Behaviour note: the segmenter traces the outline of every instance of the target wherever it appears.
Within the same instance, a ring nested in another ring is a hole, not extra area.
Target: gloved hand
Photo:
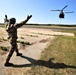
[[[5,15],[5,19],[7,19],[7,15]]]

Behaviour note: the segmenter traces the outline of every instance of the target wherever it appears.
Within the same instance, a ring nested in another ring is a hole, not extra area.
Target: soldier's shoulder
[[[16,24],[18,23],[14,24],[14,26],[18,25]]]

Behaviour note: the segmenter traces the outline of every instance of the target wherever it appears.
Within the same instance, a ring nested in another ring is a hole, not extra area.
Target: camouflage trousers
[[[20,53],[18,51],[17,40],[16,38],[11,38],[13,39],[9,40],[11,45],[11,48],[6,60],[6,62],[9,62],[10,58],[11,58],[13,53],[14,53],[15,50],[17,54],[18,53]]]

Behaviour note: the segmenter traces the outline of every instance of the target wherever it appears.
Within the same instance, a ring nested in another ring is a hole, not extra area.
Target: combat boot
[[[16,57],[17,56],[22,56],[22,53],[17,53]]]
[[[13,66],[15,64],[7,62],[3,65],[8,67],[10,66]]]

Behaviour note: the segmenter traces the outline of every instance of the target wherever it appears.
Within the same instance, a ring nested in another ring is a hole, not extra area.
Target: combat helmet
[[[14,18],[10,18],[9,22],[11,23],[9,24],[15,24],[16,23],[16,19]]]

